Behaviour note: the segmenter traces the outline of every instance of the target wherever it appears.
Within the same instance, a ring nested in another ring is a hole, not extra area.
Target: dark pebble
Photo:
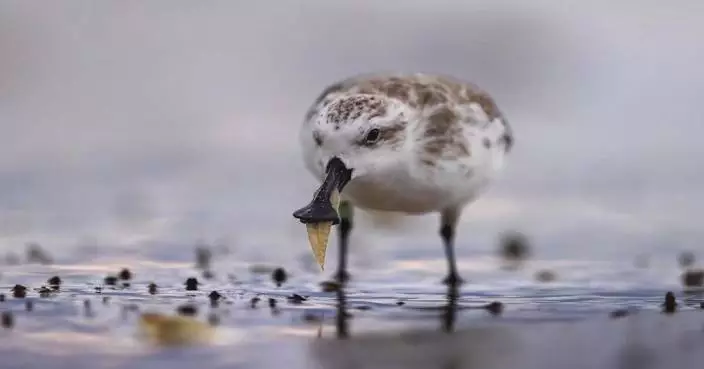
[[[397,306],[401,306],[405,305],[405,302],[403,301],[397,301],[396,304]]]
[[[362,306],[358,306],[357,309],[363,311],[371,310],[371,306],[365,305],[360,305]]]
[[[25,307],[26,311],[31,312],[33,311],[33,307],[34,307],[33,301],[29,300],[25,301]]]
[[[704,309],[704,302],[701,302],[700,305],[700,309]]]
[[[256,296],[250,300],[250,307],[252,308],[256,308],[257,303],[260,301],[260,298]]]
[[[271,308],[276,308],[277,304],[277,300],[273,298],[269,298],[268,301],[270,309]]]
[[[495,301],[490,303],[485,306],[485,309],[491,313],[493,315],[500,315],[503,311],[504,307],[502,303],[500,302]]]
[[[192,278],[188,278],[184,284],[185,284],[187,292],[188,291],[194,291],[198,290],[198,287],[199,283],[196,278],[190,277]]]
[[[116,276],[109,275],[104,278],[104,284],[110,286],[114,286],[117,284],[117,280],[118,280]]]
[[[520,261],[526,259],[530,253],[530,248],[526,237],[522,234],[518,232],[511,232],[502,236],[500,253],[503,258],[512,261]]]
[[[123,282],[121,286],[124,289],[128,288],[132,285],[128,282]]]
[[[222,296],[219,292],[215,291],[211,291],[208,296],[210,300],[217,300],[223,297]]]
[[[154,283],[150,283],[148,286],[148,293],[151,295],[156,295],[158,291],[157,290],[157,285]]]
[[[211,291],[208,296],[208,297],[210,301],[211,307],[217,307],[219,303],[219,301],[222,297],[222,296],[219,292],[215,291]]]
[[[287,301],[288,299],[289,303],[296,304],[301,304],[302,302],[307,300],[308,299],[300,295],[294,293],[290,296],[287,297]]]
[[[685,251],[680,253],[678,257],[678,261],[679,265],[683,268],[685,268],[689,267],[693,265],[695,261],[695,257],[693,253],[689,251]]]
[[[17,284],[11,290],[13,293],[13,297],[16,298],[24,298],[26,297],[26,293],[27,287]]]
[[[61,278],[58,276],[53,276],[47,280],[47,284],[55,291],[58,291],[62,282]]]
[[[328,293],[332,292],[336,292],[340,290],[342,285],[338,282],[334,281],[324,281],[320,283],[321,290],[324,292]]]
[[[14,326],[14,317],[11,312],[7,311],[3,311],[5,312],[2,312],[0,320],[3,327],[9,329],[13,328]]]
[[[118,278],[121,280],[126,281],[130,280],[133,278],[133,274],[132,273],[129,269],[125,268],[123,268],[118,274]]]
[[[700,287],[704,286],[704,269],[692,269],[694,270],[689,270],[683,273],[681,277],[681,281],[684,286],[689,287]]]
[[[275,269],[274,269],[272,273],[272,279],[277,286],[278,287],[279,287],[284,283],[285,283],[287,279],[287,274],[286,272],[283,268],[279,267]]]
[[[6,296],[4,294],[0,294],[0,302],[4,302],[6,300]]]
[[[177,308],[178,315],[179,314],[185,316],[195,316],[197,313],[197,308],[193,305],[182,305]]]
[[[97,286],[96,288],[95,286],[95,291],[97,294],[101,294],[102,292],[102,287]]]
[[[663,308],[663,312],[667,314],[671,314],[675,312],[677,308],[677,303],[674,294],[671,292],[667,292],[665,297],[665,301],[662,306]]]
[[[104,296],[102,300],[102,301],[104,305],[108,305],[110,300],[110,297],[108,296]]]
[[[541,270],[536,273],[535,278],[538,281],[546,283],[554,281],[556,278],[556,274],[553,272],[549,270]]]

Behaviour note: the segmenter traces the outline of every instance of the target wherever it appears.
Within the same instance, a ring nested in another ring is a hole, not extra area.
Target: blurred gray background
[[[198,241],[228,243],[249,255],[284,260],[308,250],[304,229],[290,214],[308,201],[316,184],[301,162],[296,134],[307,106],[328,83],[359,73],[382,71],[421,71],[447,73],[476,83],[492,93],[515,129],[516,145],[503,176],[487,194],[466,210],[458,237],[462,253],[492,249],[498,232],[516,228],[528,234],[543,255],[594,257],[697,248],[703,233],[698,215],[704,203],[702,161],[704,74],[704,3],[697,1],[587,1],[366,1],[68,1],[0,0],[0,250],[16,250],[28,241],[39,241],[49,249],[95,243],[116,249],[147,250],[151,244],[174,245],[166,250],[192,255],[187,245]],[[370,218],[358,220],[356,250],[397,253],[408,247],[441,258],[436,215],[410,218],[373,233]]]

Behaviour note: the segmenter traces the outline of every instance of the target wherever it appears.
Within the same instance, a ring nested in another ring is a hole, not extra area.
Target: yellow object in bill
[[[143,332],[149,340],[156,344],[166,346],[175,346],[205,343],[212,339],[214,332],[213,327],[205,323],[198,321],[191,317],[175,316],[171,316],[155,313],[145,313],[140,316],[139,324]]]
[[[306,224],[306,227],[309,241],[315,258],[323,271],[324,269],[325,256],[330,233],[333,222],[321,222],[319,223],[312,223]],[[330,200],[336,212],[339,210],[340,196],[338,191],[334,190],[331,196]]]

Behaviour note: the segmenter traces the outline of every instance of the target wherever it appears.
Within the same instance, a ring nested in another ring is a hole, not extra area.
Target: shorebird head
[[[330,226],[339,223],[337,208],[339,197],[347,184],[356,179],[382,170],[391,164],[399,161],[405,147],[409,114],[403,110],[399,103],[383,96],[368,94],[354,94],[339,97],[329,102],[304,125],[301,138],[304,154],[314,160],[307,160],[313,172],[321,177],[322,183],[315,193],[311,202],[306,206],[294,212],[293,216],[307,225],[311,245],[320,265],[324,257],[324,246],[313,244],[327,243]]]
[[[316,116],[312,117],[303,130],[301,138],[306,155],[314,159],[309,161],[313,166],[313,172],[318,173],[321,177],[326,175],[330,162],[334,159],[339,159],[347,168],[352,170],[351,180],[383,169],[390,164],[399,161],[405,147],[408,123],[411,118],[400,102],[388,98],[382,95],[366,94],[350,94],[336,98],[321,108]]]

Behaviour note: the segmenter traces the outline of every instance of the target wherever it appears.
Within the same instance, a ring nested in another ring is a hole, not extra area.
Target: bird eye
[[[369,131],[366,136],[364,140],[364,143],[368,145],[376,143],[379,140],[380,136],[380,130],[375,128]]]

